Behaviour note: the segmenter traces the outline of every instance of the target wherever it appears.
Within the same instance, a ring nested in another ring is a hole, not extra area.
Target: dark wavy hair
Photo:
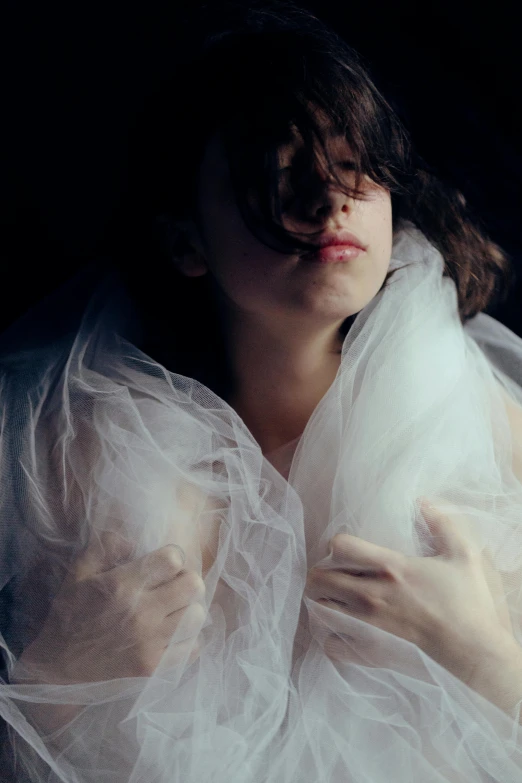
[[[134,127],[127,187],[121,203],[103,236],[100,251],[110,253],[122,271],[141,309],[146,324],[143,350],[173,371],[197,378],[226,399],[232,387],[215,298],[209,276],[187,279],[176,270],[171,256],[184,250],[186,239],[177,222],[192,219],[201,227],[197,196],[197,175],[207,141],[218,131],[224,144],[239,208],[247,226],[260,241],[284,252],[299,252],[314,245],[299,240],[281,227],[282,209],[277,175],[279,146],[290,140],[289,132],[296,130],[304,140],[303,157],[289,179],[290,201],[297,210],[308,198],[306,171],[323,160],[332,161],[314,110],[319,109],[335,131],[345,135],[353,154],[355,176],[351,187],[329,167],[336,185],[351,198],[365,198],[361,183],[365,175],[391,192],[394,231],[404,219],[412,222],[439,249],[445,261],[444,274],[455,280],[461,324],[507,297],[515,278],[510,258],[485,233],[460,192],[442,181],[412,148],[409,137],[396,112],[375,85],[361,56],[324,22],[290,2],[261,1],[246,7],[233,3],[232,19],[223,14],[190,54],[183,57],[174,74],[157,83],[140,110]],[[346,319],[340,331],[346,335],[357,314]],[[394,271],[387,274],[383,287],[389,284]],[[256,203],[247,197],[257,193]]]

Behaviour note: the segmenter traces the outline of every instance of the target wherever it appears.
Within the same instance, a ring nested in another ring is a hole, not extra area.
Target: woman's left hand
[[[332,567],[315,566],[308,573],[305,595],[318,603],[356,617],[415,644],[434,660],[465,682],[471,678],[479,655],[494,644],[513,643],[513,632],[500,576],[493,567],[488,553],[463,534],[469,520],[459,512],[448,513],[423,500],[421,510],[432,535],[436,537],[440,554],[428,557],[411,557],[340,532],[331,539]],[[334,633],[333,658],[342,659],[343,644]],[[352,648],[344,643],[347,658],[351,658]]]

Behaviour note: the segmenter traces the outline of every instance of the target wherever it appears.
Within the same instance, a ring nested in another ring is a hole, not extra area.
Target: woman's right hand
[[[52,603],[50,611],[37,638],[25,649],[19,660],[23,670],[30,672],[32,681],[60,684],[102,681],[120,678],[150,676],[160,663],[172,666],[184,660],[191,662],[199,655],[200,649],[194,637],[198,635],[206,616],[206,611],[202,603],[205,593],[205,583],[196,571],[183,570],[180,551],[172,545],[164,546],[138,559],[118,565],[132,554],[132,544],[116,533],[104,532],[75,560]],[[176,629],[181,633],[180,640],[165,651]],[[27,681],[25,673],[17,682]]]

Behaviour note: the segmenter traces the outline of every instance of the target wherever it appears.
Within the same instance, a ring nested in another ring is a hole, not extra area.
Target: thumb
[[[100,532],[94,530],[88,545],[73,563],[70,572],[72,577],[77,581],[87,579],[97,574],[105,572],[126,561],[133,555],[134,545],[120,533],[105,530]]]
[[[422,498],[420,508],[431,535],[436,541],[437,548],[441,554],[452,557],[458,557],[466,555],[469,551],[469,546],[476,547],[477,543],[476,538],[466,515],[458,511],[455,506],[449,504],[451,510],[448,509],[448,502],[437,498],[430,499]],[[442,511],[443,506],[448,510]]]

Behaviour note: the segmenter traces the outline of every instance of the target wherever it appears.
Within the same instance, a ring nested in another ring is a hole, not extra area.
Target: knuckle
[[[466,541],[462,544],[460,554],[461,559],[468,564],[472,566],[481,566],[482,562],[482,552],[471,542]]]
[[[160,552],[162,566],[166,568],[168,572],[174,575],[179,572],[181,565],[181,557],[177,549],[172,546],[165,546]]]
[[[334,534],[334,535],[331,540],[332,545],[337,546],[342,542],[344,538],[344,534],[339,532],[339,533]]]
[[[401,553],[396,553],[396,557],[386,562],[383,567],[383,575],[389,579],[398,582],[402,582],[407,570],[407,562],[405,556]]]
[[[129,592],[128,585],[125,581],[109,572],[104,580],[103,587],[100,592],[104,595],[105,599],[118,606],[127,605],[129,602]]]
[[[342,552],[346,545],[346,541],[347,537],[346,534],[340,533],[336,533],[330,540],[330,545],[332,554],[338,554]]]
[[[382,611],[384,603],[385,603],[379,595],[371,592],[367,592],[359,598],[362,601],[365,613],[369,616],[376,616]]]
[[[201,577],[196,571],[191,571],[186,574],[187,588],[189,591],[191,596],[194,596],[198,598],[203,598],[206,593],[206,588],[204,580]]]

